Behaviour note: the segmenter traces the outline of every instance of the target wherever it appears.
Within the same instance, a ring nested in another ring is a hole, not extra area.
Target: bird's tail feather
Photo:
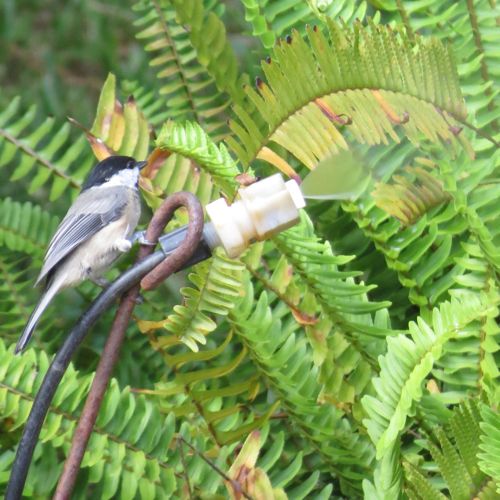
[[[24,330],[16,345],[15,352],[17,354],[23,351],[30,339],[41,316],[55,295],[61,287],[61,284],[64,278],[60,277],[59,279],[51,281],[51,282],[46,289],[36,307],[32,313]]]

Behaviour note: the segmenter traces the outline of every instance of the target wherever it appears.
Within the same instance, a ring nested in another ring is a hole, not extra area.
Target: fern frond
[[[445,500],[448,498],[437,489],[416,467],[409,463],[404,463],[405,474],[408,484],[405,490],[411,500]]]
[[[300,431],[300,435],[321,455],[323,464],[330,473],[335,473],[340,479],[343,491],[347,494],[359,493],[360,481],[373,457],[373,450],[364,437],[356,432],[355,427],[343,416],[342,412],[330,404],[318,405],[317,400],[322,387],[317,380],[317,368],[313,365],[312,353],[305,340],[298,332],[298,325],[280,311],[280,307],[271,308],[269,298],[265,292],[260,293],[258,297],[254,297],[253,288],[249,280],[245,282],[245,296],[238,309],[231,313],[229,318],[236,332],[243,340],[254,363],[265,377],[275,393],[280,399],[285,410]]]
[[[454,119],[462,120],[466,115],[450,51],[434,38],[429,40],[418,37],[413,44],[401,30],[394,32],[387,27],[370,24],[369,28],[357,24],[351,30],[329,21],[329,40],[320,30],[308,29],[308,43],[297,33],[276,47],[272,57],[261,65],[268,82],[257,81],[258,92],[247,87],[248,105],[234,107],[236,118],[230,125],[238,140],[229,137],[227,141],[245,166],[258,156],[269,141],[282,146],[311,170],[319,161],[349,147],[341,131],[348,130],[355,141],[372,145],[388,142],[387,137],[399,142],[395,127],[400,127],[411,140],[418,144],[422,135],[431,140],[455,143],[461,136],[453,123]],[[302,79],[293,78],[298,73],[308,74],[308,78]]]
[[[400,496],[402,489],[403,470],[401,464],[401,453],[399,443],[395,443],[392,449],[383,456],[381,460],[376,461],[373,473],[373,483],[365,479],[363,485],[364,498],[369,498],[375,500],[384,500],[390,498],[397,498]]]
[[[317,300],[319,317],[323,320],[305,328],[316,352],[316,338],[323,339],[318,349],[322,356],[320,380],[324,385],[322,390],[321,399],[339,404],[353,404],[358,396],[362,393],[373,376],[374,357],[381,352],[376,350],[374,340],[393,334],[386,321],[388,314],[386,309],[388,302],[379,303],[370,301],[366,294],[375,287],[355,282],[353,278],[360,274],[354,271],[343,271],[338,268],[350,261],[351,257],[334,255],[329,242],[320,242],[312,230],[311,222],[302,213],[302,224],[275,237],[273,242],[292,267],[294,273],[299,276],[310,296],[303,301]],[[370,348],[366,350],[363,346],[369,344]],[[373,312],[377,313],[375,318],[371,317]]]
[[[91,132],[88,136],[95,154],[100,161],[111,154],[131,156],[140,159],[144,159],[148,156],[149,142],[149,125],[133,97],[129,98],[123,105],[117,97],[116,78],[110,72],[102,88]]]
[[[496,412],[484,404],[479,411],[481,411],[482,421],[480,424],[481,431],[478,457],[480,469],[486,474],[490,475],[496,483],[497,493],[500,493],[500,414]]]
[[[377,457],[382,457],[391,447],[405,426],[406,420],[414,402],[422,398],[422,383],[440,357],[447,342],[473,321],[485,315],[488,309],[488,305],[483,304],[477,296],[470,294],[461,301],[454,299],[441,305],[439,309],[435,308],[432,315],[432,324],[420,318],[414,323],[410,323],[409,328],[410,337],[403,335],[387,338],[388,352],[380,361],[381,370],[380,377],[373,381],[377,396],[365,396],[362,401],[365,410],[369,416],[364,422],[369,434],[377,449]]]
[[[272,48],[277,38],[297,28],[302,35],[307,25],[317,23],[319,19],[341,19],[346,23],[356,20],[363,20],[366,13],[367,3],[363,1],[359,2],[351,0],[345,0],[333,2],[323,2],[321,6],[314,0],[305,1],[299,0],[278,1],[260,0],[242,0],[245,10],[245,19],[252,25],[252,34],[258,36],[264,48],[268,49]]]
[[[226,36],[226,29],[220,18],[220,14],[213,11],[204,12],[204,2],[199,0],[171,0],[177,15],[177,21],[188,28],[190,40],[200,63],[205,69],[208,75],[213,78],[216,85],[219,90],[228,94],[234,104],[242,100],[243,95],[239,76],[237,58]]]
[[[480,404],[476,399],[467,399],[454,409],[448,425],[437,427],[425,442],[423,452],[429,450],[435,463],[428,468],[432,470],[432,474],[409,463],[404,464],[406,480],[406,491],[411,499],[424,500],[435,498],[441,500],[448,497],[441,492],[447,490],[451,498],[480,498],[486,500],[495,498],[492,489],[493,481],[479,469],[477,452],[480,446],[480,433],[479,429],[481,418],[479,410]]]
[[[156,90],[149,90],[141,86],[139,82],[126,80],[121,82],[121,89],[124,96],[132,96],[137,104],[138,108],[141,110],[149,124],[154,127],[159,127],[168,120],[169,112],[165,107],[159,94]]]
[[[176,484],[174,471],[169,462],[169,447],[175,428],[172,416],[166,418],[161,416],[157,408],[141,396],[133,396],[128,389],[120,390],[114,380],[106,395],[97,421],[97,425],[82,463],[82,472],[87,475],[89,484],[94,484],[96,495],[101,498],[108,498],[117,494],[124,496],[140,491],[152,491],[156,497],[173,493]],[[90,384],[92,375],[81,376],[70,366],[60,387],[65,389],[57,393],[43,426],[39,443],[35,452],[34,469],[28,477],[28,488],[39,496],[49,496],[58,475],[36,475],[36,470],[50,465],[57,470],[61,468],[60,458],[50,452],[51,448],[67,448],[77,420],[75,413],[81,406],[84,395]],[[20,358],[7,349],[0,339],[0,428],[13,432],[25,423],[35,394],[47,369],[49,361],[47,356],[42,350],[38,355],[31,349]],[[0,463],[13,459],[12,450],[1,447]],[[0,474],[4,486],[8,476]],[[0,432],[0,442],[7,432]]]
[[[426,213],[432,208],[450,200],[451,196],[443,190],[443,184],[425,168],[416,166],[418,167],[405,167],[405,173],[409,176],[399,175],[393,176],[390,184],[386,183],[376,183],[374,192],[372,194],[375,201],[376,205],[386,212],[395,217],[405,225],[410,225],[416,222],[417,219]]]
[[[488,272],[494,275],[498,254],[492,241],[497,226],[494,222],[498,208],[494,201],[500,194],[499,186],[495,184],[481,186],[476,196],[475,190],[480,183],[486,182],[498,163],[498,152],[492,153],[488,159],[480,158],[472,161],[463,153],[454,158],[432,149],[428,152],[432,159],[422,159],[408,143],[386,148],[378,148],[370,151],[368,166],[375,176],[386,181],[397,168],[402,168],[406,165],[418,163],[432,167],[432,174],[442,186],[443,196],[451,197],[450,203],[427,209],[424,215],[408,228],[402,228],[398,221],[390,217],[376,205],[373,197],[366,193],[354,202],[343,202],[342,206],[350,215],[367,238],[373,242],[376,248],[385,258],[388,267],[397,272],[400,283],[409,290],[410,301],[418,306],[435,305],[453,288],[457,286],[456,280],[463,273],[462,260],[466,255],[463,245],[473,243],[480,236],[484,252],[481,258],[485,259]],[[478,221],[477,208],[488,222]]]
[[[6,338],[11,337],[11,340],[18,335],[29,319],[31,312],[31,304],[29,300],[32,285],[31,278],[29,271],[29,260],[24,256],[9,251],[4,248],[0,254],[0,331]]]
[[[467,100],[470,119],[478,126],[488,131],[498,132],[498,112],[499,106],[497,56],[495,45],[496,20],[498,16],[498,5],[487,0],[482,0],[452,4],[445,2],[434,3],[430,2],[417,3],[406,0],[401,0],[399,4],[400,13],[409,29],[413,31],[422,30],[435,26],[450,27],[454,29],[438,29],[433,31],[437,37],[451,44],[457,57],[457,67],[464,94]],[[481,141],[486,148],[492,148],[486,141]]]
[[[84,137],[75,140],[71,136],[69,123],[59,126],[52,117],[38,124],[36,107],[32,106],[26,112],[22,109],[20,99],[16,97],[5,109],[0,112],[0,168],[4,168],[10,164],[15,166],[11,176],[11,180],[28,179],[30,194],[50,182],[50,201],[56,200],[68,188],[75,191],[80,188],[83,177],[90,167],[92,160],[86,153],[86,145]]]
[[[337,267],[353,260],[352,256],[340,256],[334,255],[329,243],[319,241],[312,229],[312,224],[305,214],[301,214],[303,223],[275,237],[273,241],[280,252],[285,256],[302,278],[311,288],[324,309],[331,317],[333,321],[367,334],[384,335],[376,328],[372,328],[370,313],[386,308],[390,303],[376,303],[368,301],[366,294],[375,287],[356,283],[352,278],[359,276],[360,272],[346,271],[340,271]]]
[[[223,144],[217,146],[197,123],[188,122],[183,124],[172,122],[168,122],[163,126],[156,142],[157,147],[163,150],[170,152],[177,153],[196,162],[205,171],[210,175],[212,180],[228,197],[232,197],[239,186],[235,178],[240,172],[238,168]]]
[[[146,42],[146,50],[154,54],[150,64],[158,70],[157,76],[163,82],[159,93],[166,97],[167,116],[172,119],[193,120],[203,125],[204,129],[213,137],[224,136],[227,132],[224,115],[232,97],[237,96],[237,69],[236,60],[231,48],[226,40],[224,27],[214,12],[206,11],[202,1],[174,2],[167,0],[140,0],[134,7],[143,16],[135,23],[141,30],[136,37]],[[209,39],[214,43],[207,43]]]
[[[215,314],[219,316],[226,316],[233,307],[240,294],[242,265],[237,261],[229,259],[219,252],[208,262],[197,265],[195,272],[190,274],[189,278],[196,288],[186,287],[181,289],[181,293],[184,299],[183,305],[174,306],[174,313],[170,315],[164,320],[155,324],[155,328],[165,328],[194,351],[198,351],[198,343],[205,344],[207,335],[216,328],[216,324],[206,313]],[[161,347],[164,341],[168,344],[172,344],[172,339],[167,336],[164,340],[161,336],[154,344]],[[143,332],[150,331],[152,325],[148,324],[148,330],[141,328]]]
[[[14,251],[22,252],[31,256],[38,261],[42,261],[46,246],[50,238],[54,233],[59,221],[57,217],[44,210],[39,206],[27,202],[23,204],[12,200],[11,198],[0,199],[0,245]]]

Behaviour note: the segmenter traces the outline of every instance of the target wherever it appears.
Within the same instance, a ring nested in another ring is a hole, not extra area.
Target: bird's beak
[[[135,163],[135,166],[139,168],[141,171],[148,163],[148,161],[139,161]]]

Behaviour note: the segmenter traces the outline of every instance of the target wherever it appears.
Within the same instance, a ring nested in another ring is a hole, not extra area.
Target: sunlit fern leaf
[[[179,154],[192,160],[197,162],[203,170],[210,174],[212,180],[227,196],[232,197],[239,186],[235,178],[240,172],[234,161],[223,144],[217,146],[209,137],[198,124],[189,122],[183,123],[167,122],[161,130],[156,143],[160,149]]]
[[[390,183],[376,183],[374,192],[372,194],[377,206],[399,220],[405,225],[411,225],[420,217],[427,212],[433,207],[450,200],[451,196],[443,190],[443,185],[441,181],[435,177],[423,166],[416,166],[414,167],[406,167],[404,170],[405,174],[393,176]]]
[[[94,432],[82,464],[82,474],[89,474],[89,483],[93,483],[99,498],[114,496],[123,498],[144,488],[154,493],[153,497],[171,494],[175,488],[176,483],[173,469],[168,462],[172,453],[169,448],[175,429],[172,417],[162,417],[158,408],[141,396],[132,395],[129,389],[120,390],[114,380],[105,396]],[[79,375],[71,365],[62,382],[63,392],[58,391],[42,428],[40,439],[28,479],[27,489],[42,497],[50,496],[58,475],[36,474],[49,465],[59,471],[62,465],[59,458],[49,450],[67,449],[77,420],[75,413],[80,407],[93,375]],[[2,403],[2,412],[0,420],[0,429],[13,431],[25,424],[36,391],[47,370],[49,359],[43,351],[37,354],[32,349],[20,356],[15,356],[0,339],[0,399]],[[14,444],[9,448],[2,447],[0,454],[0,470],[8,470],[12,464]],[[0,491],[4,488],[9,475],[0,473]],[[3,440],[5,432],[0,432]]]
[[[149,186],[144,186],[142,193],[147,204],[155,211],[158,207],[167,196],[180,191],[188,191],[195,194],[203,206],[213,200],[219,193],[212,181],[211,176],[191,159],[177,154],[172,154],[166,159]],[[185,216],[180,215],[180,220],[185,221]]]
[[[71,133],[69,123],[59,126],[53,118],[48,118],[41,124],[37,118],[36,108],[32,106],[27,111],[22,108],[19,98],[14,98],[7,107],[0,112],[0,169],[9,165],[14,165],[11,180],[17,180],[26,179],[29,184],[29,193],[33,192],[45,185],[50,183],[50,201],[54,200],[61,196],[68,188],[75,191],[79,189],[82,179],[92,164],[92,158],[87,154],[85,139],[81,137],[75,140]]]
[[[209,315],[225,316],[234,306],[240,296],[242,265],[237,261],[229,259],[219,252],[209,261],[198,265],[195,272],[190,274],[189,278],[196,288],[187,287],[180,289],[184,299],[184,303],[174,307],[174,313],[170,314],[165,320],[151,323],[147,322],[140,327],[143,332],[153,329],[164,328],[173,334],[174,338],[183,342],[194,351],[198,351],[198,344],[205,344],[207,335],[216,328],[216,323]],[[164,339],[168,345],[173,342],[171,337],[161,335],[155,343],[158,347],[162,347]]]
[[[100,161],[111,154],[127,155],[142,160],[147,157],[150,139],[149,125],[133,97],[129,98],[123,105],[117,97],[116,80],[115,76],[110,73],[102,88],[94,122],[88,138],[95,154]]]
[[[272,48],[277,38],[288,33],[294,28],[303,33],[307,24],[316,24],[318,20],[327,18],[336,19],[342,19],[347,23],[355,19],[360,20],[364,19],[367,7],[367,3],[363,1],[359,2],[351,0],[346,0],[331,2],[312,0],[305,1],[301,0],[242,0],[245,10],[245,19],[252,25],[252,34],[258,36],[264,48],[268,49]]]
[[[224,136],[227,132],[225,112],[231,101],[231,96],[237,96],[237,78],[236,61],[231,48],[226,40],[224,27],[212,10],[214,3],[205,10],[202,0],[189,0],[189,2],[175,2],[168,0],[140,0],[134,7],[142,16],[136,23],[140,30],[137,37],[146,43],[146,50],[154,54],[150,65],[157,69],[157,76],[162,82],[160,94],[166,96],[166,106],[168,113],[168,118],[185,120],[190,119],[200,123],[212,137]],[[183,19],[179,23],[176,18]],[[214,43],[206,43],[210,40]]]
[[[143,190],[147,203],[155,209],[162,201],[165,196],[182,190],[193,192],[204,206],[220,195],[221,191],[231,198],[238,186],[235,178],[240,172],[224,145],[216,145],[204,130],[197,124],[192,122],[178,123],[170,121],[163,126],[156,142],[157,149],[152,156],[157,154],[167,158],[162,167],[149,170],[145,174],[151,181],[151,185]]]
[[[364,480],[363,485],[364,498],[369,498],[375,500],[383,500],[391,498],[398,499],[401,495],[403,479],[403,473],[401,461],[401,447],[399,443],[395,443],[391,450],[387,453],[379,460],[374,463],[372,481]]]
[[[308,29],[308,42],[296,32],[275,48],[271,58],[261,65],[268,83],[257,80],[257,91],[247,87],[247,105],[233,107],[236,117],[230,125],[237,138],[229,137],[228,142],[245,166],[261,155],[266,145],[272,142],[284,147],[311,170],[322,159],[349,147],[343,132],[348,132],[353,140],[370,145],[385,143],[390,139],[399,141],[398,128],[411,140],[417,143],[424,137],[430,140],[454,144],[464,139],[454,121],[465,118],[465,110],[450,50],[435,39],[417,38],[413,44],[401,30],[394,31],[387,27],[371,23],[368,27],[356,24],[350,29],[328,21],[328,37],[318,29]],[[308,74],[308,78],[298,79],[293,76],[300,73]]]
[[[50,238],[54,233],[59,221],[57,217],[44,210],[39,206],[27,202],[23,204],[12,200],[11,198],[0,199],[0,245],[12,250],[24,253],[30,255],[35,261],[40,262],[44,255],[46,246]]]
[[[368,418],[364,421],[369,434],[377,449],[377,457],[381,457],[390,450],[403,428],[413,404],[422,397],[422,384],[438,359],[442,356],[445,345],[472,321],[482,317],[487,313],[489,306],[481,301],[477,296],[470,294],[461,301],[453,299],[449,302],[443,302],[440,307],[433,310],[432,322],[426,322],[420,317],[409,325],[410,336],[400,335],[387,338],[388,352],[380,361],[381,371],[379,377],[373,381],[377,396],[364,396],[363,402]]]
[[[495,480],[496,484],[497,493],[500,493],[500,416],[498,412],[484,405],[481,408],[482,421],[480,424],[481,432],[478,458],[480,468],[484,473],[489,475]]]

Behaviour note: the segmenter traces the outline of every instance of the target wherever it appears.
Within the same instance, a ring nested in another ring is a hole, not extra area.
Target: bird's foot
[[[131,241],[132,244],[137,242],[137,243],[141,245],[154,247],[157,243],[156,242],[152,242],[146,239],[145,235],[145,231],[138,231],[132,236]]]
[[[126,239],[122,239],[117,241],[115,245],[116,249],[123,253],[124,253],[128,252],[131,248],[132,247],[132,243],[130,240]]]

